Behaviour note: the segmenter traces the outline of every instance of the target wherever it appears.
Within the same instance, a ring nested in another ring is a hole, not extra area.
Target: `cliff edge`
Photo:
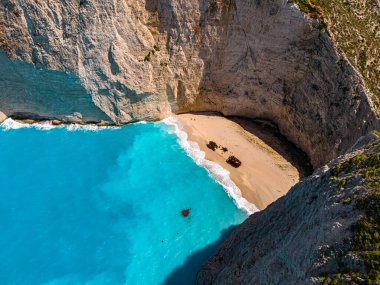
[[[0,5],[0,110],[8,116],[20,118],[55,119],[66,121],[93,122],[103,121],[125,123],[140,120],[154,120],[162,118],[171,112],[214,111],[227,115],[269,119],[278,125],[282,133],[307,153],[315,167],[321,166],[345,151],[360,137],[379,126],[370,95],[360,75],[338,50],[324,25],[317,19],[309,18],[294,5],[284,0],[203,0],[134,0],[116,1],[94,0],[63,1],[1,0]]]
[[[270,205],[266,210],[252,215],[229,236],[219,249],[200,270],[197,277],[197,284],[379,284],[380,280],[380,158],[380,138],[373,133],[358,141],[351,152],[336,159],[293,187],[287,195]]]

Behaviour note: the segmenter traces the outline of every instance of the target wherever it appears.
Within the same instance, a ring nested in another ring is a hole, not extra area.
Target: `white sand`
[[[244,198],[257,206],[261,210],[265,208],[274,201],[288,192],[291,187],[299,181],[299,171],[274,150],[255,135],[245,130],[238,124],[230,120],[223,117],[211,115],[185,114],[176,116],[189,136],[189,140],[197,142],[202,150],[206,153],[206,159],[216,162],[231,173],[231,178],[240,189]],[[235,168],[229,165],[226,161],[231,154],[236,157],[243,163],[239,168]],[[206,145],[209,141],[213,141],[222,146],[227,148],[228,152],[223,152],[220,147],[215,151],[210,150]]]

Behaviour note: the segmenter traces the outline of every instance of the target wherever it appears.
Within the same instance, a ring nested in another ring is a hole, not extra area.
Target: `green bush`
[[[151,62],[151,52],[150,52],[145,56],[144,61],[145,62]]]

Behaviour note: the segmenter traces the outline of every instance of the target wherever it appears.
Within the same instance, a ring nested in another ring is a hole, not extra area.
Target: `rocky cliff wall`
[[[379,246],[380,238],[380,139],[373,135],[369,135],[360,141],[352,152],[338,158],[316,172],[293,187],[288,194],[270,205],[266,210],[252,215],[229,236],[214,255],[203,266],[197,275],[197,284],[277,284],[379,284],[380,280]]]
[[[151,120],[162,118],[170,112],[218,111],[224,114],[269,119],[276,123],[283,134],[308,153],[314,166],[320,166],[345,151],[359,137],[376,127],[379,123],[373,112],[362,81],[350,64],[337,52],[328,34],[318,22],[309,20],[294,6],[283,0],[129,0],[117,1],[95,0],[62,1],[0,0],[0,23],[1,75],[0,110],[8,115],[21,115],[68,120],[128,122],[145,119]],[[31,70],[32,76],[27,76],[24,70]]]

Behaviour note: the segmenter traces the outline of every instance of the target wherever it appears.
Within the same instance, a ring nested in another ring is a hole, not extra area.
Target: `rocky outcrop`
[[[338,158],[316,172],[293,187],[287,195],[270,205],[266,210],[252,215],[229,236],[214,255],[203,266],[197,275],[197,284],[322,284],[354,284],[378,284],[380,276],[379,252],[380,230],[380,139],[373,135],[369,135],[358,142],[352,152]]]
[[[219,41],[213,48],[208,57],[202,84],[202,91],[191,110],[217,110],[226,115],[235,115],[266,118],[276,123],[284,134],[300,147],[307,152],[314,166],[320,166],[342,153],[361,135],[365,134],[377,124],[364,90],[363,83],[350,64],[336,51],[328,34],[323,30],[318,29],[318,23],[309,23],[296,9],[278,1],[235,1],[236,5],[231,7],[231,15]],[[215,26],[210,18],[206,18],[206,25]]]
[[[357,138],[375,128],[379,123],[371,107],[363,82],[351,65],[337,52],[329,35],[317,21],[308,19],[293,5],[284,0],[178,0],[128,0],[122,1],[88,0],[68,1],[0,0],[0,47],[3,52],[0,56],[0,111],[8,115],[59,119],[65,121],[110,121],[122,123],[138,120],[152,120],[162,118],[170,112],[215,111],[230,115],[270,119],[278,125],[282,133],[309,155],[314,166],[320,166],[345,151]]]
[[[0,1],[0,47],[10,59],[19,61],[9,62],[2,54],[0,84],[2,88],[0,99],[2,111],[10,116],[15,112],[70,121],[72,116],[76,120],[81,117],[83,121],[104,120],[119,122],[126,122],[145,119],[155,119],[165,114],[167,107],[166,93],[161,91],[163,84],[159,79],[160,75],[154,72],[152,64],[144,61],[144,57],[153,47],[155,41],[147,26],[142,23],[149,14],[140,12],[145,10],[144,1],[36,1],[32,0],[21,1]],[[14,72],[8,74],[9,69]]]
[[[319,18],[324,25],[328,27],[335,45],[346,55],[349,60],[359,72],[363,78],[372,94],[371,98],[377,111],[380,112],[380,1],[366,0],[356,1],[358,0],[347,0],[343,1],[339,0],[321,1],[297,0],[289,0],[289,2],[297,3],[301,10],[306,13],[309,17]]]
[[[0,123],[4,122],[7,118],[7,117],[4,113],[0,112]]]

